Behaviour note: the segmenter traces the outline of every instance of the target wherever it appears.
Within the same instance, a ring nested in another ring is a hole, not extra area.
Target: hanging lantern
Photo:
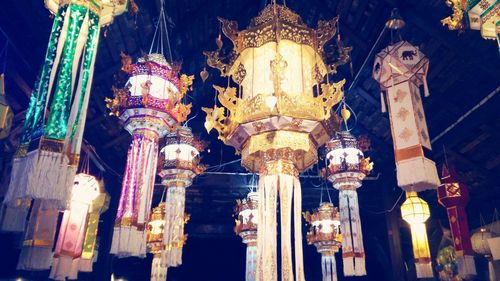
[[[447,6],[451,7],[454,13],[441,21],[442,24],[448,26],[448,30],[456,30],[463,31],[466,26],[473,30],[479,30],[484,39],[496,40],[500,51],[500,6],[498,0],[470,1],[453,0],[449,1],[446,1]]]
[[[464,183],[460,183],[457,178],[456,173],[453,168],[451,172],[446,165],[443,165],[441,179],[443,184],[439,186],[437,191],[438,201],[441,205],[447,209],[454,249],[457,257],[458,269],[460,276],[465,279],[469,279],[476,274],[475,261],[474,263],[473,251],[470,238],[468,222],[465,207],[469,199],[468,189]]]
[[[426,156],[431,149],[431,145],[426,123],[419,87],[423,84],[425,96],[429,96],[426,78],[429,61],[417,48],[404,40],[384,48],[376,57],[373,72],[374,79],[378,81],[382,91],[386,91],[386,97],[389,108],[389,114],[396,161],[398,186],[407,191],[414,191],[418,192],[428,189],[435,189],[440,184],[435,163]],[[383,109],[385,106],[385,101],[381,92]]]
[[[205,167],[200,164],[200,157],[199,152],[204,150],[204,144],[193,136],[190,128],[185,126],[180,126],[175,132],[168,135],[165,139],[165,145],[160,152],[164,157],[160,163],[159,168],[161,170],[159,174],[162,179],[162,183],[167,189],[166,203],[165,228],[163,239],[165,250],[161,252],[162,258],[162,266],[169,267],[175,267],[182,264],[182,250],[188,235],[184,235],[184,224],[188,222],[189,217],[185,212],[186,188],[192,185],[193,179],[198,175],[203,173]]]
[[[411,192],[406,192],[406,200],[401,206],[401,214],[403,219],[409,224],[411,229],[412,243],[416,269],[418,279],[419,278],[432,278],[433,274],[430,254],[425,223],[430,216],[430,212],[428,204],[418,196],[416,192]]]
[[[343,270],[345,276],[359,276],[366,275],[365,258],[361,221],[359,210],[357,190],[360,187],[365,176],[370,173],[373,168],[373,164],[369,158],[364,158],[363,153],[359,148],[357,140],[347,131],[340,132],[326,144],[327,152],[326,158],[329,162],[327,169],[328,178],[333,184],[334,188],[339,189],[339,200],[341,228],[343,232],[342,246]]]
[[[234,87],[223,88],[215,86],[222,107],[202,108],[207,114],[205,126],[209,132],[213,127],[219,132],[219,138],[242,155],[242,165],[252,172],[259,173],[259,225],[257,239],[257,281],[277,281],[277,208],[276,199],[280,199],[281,275],[283,280],[304,280],[302,248],[301,213],[301,189],[298,174],[317,162],[317,148],[327,142],[339,125],[339,118],[331,113],[331,108],[343,98],[342,86],[346,80],[331,84],[322,82],[327,73],[335,73],[337,66],[348,61],[350,48],[339,48],[342,60],[326,66],[323,56],[323,45],[337,33],[337,18],[327,21],[319,21],[317,30],[306,27],[299,15],[286,7],[278,5],[274,1],[254,18],[246,30],[238,30],[236,22],[220,19],[223,33],[232,41],[234,48],[231,58],[222,59],[220,50],[205,53],[208,65],[219,69],[223,77],[231,77],[240,87],[239,97]],[[292,232],[291,225],[292,211],[294,219],[294,255],[292,255]],[[292,266],[295,257],[295,273]]]
[[[256,281],[257,246],[258,210],[258,192],[251,192],[242,200],[237,200],[237,204],[235,208],[236,220],[235,233],[241,237],[243,242],[247,245],[246,254],[246,264],[245,281]]]
[[[185,75],[178,76],[180,66],[172,66],[167,62],[162,54],[150,54],[138,59],[137,64],[122,67],[126,69],[131,69],[130,78],[123,89],[113,88],[115,99],[106,99],[107,105],[111,110],[111,114],[118,116],[124,123],[124,127],[133,137],[132,143],[129,148],[118,211],[115,224],[111,253],[121,257],[133,256],[144,257],[146,253],[146,236],[145,227],[149,217],[154,185],[158,151],[158,140],[177,127],[186,117],[190,110],[191,105],[185,105],[180,102],[192,84],[192,78]]]
[[[50,274],[50,278],[57,280],[78,279],[78,272],[81,269],[82,263],[85,259],[83,255],[85,240],[91,239],[88,233],[89,226],[92,227],[97,214],[97,222],[102,209],[107,208],[107,197],[109,197],[104,191],[101,185],[95,177],[84,173],[80,173],[75,176],[71,202],[68,210],[64,211],[63,217],[57,240],[52,268]],[[95,232],[93,239],[95,241]]]
[[[489,245],[488,240],[494,237],[490,230],[485,228],[481,228],[480,230],[474,233],[471,237],[471,243],[473,251],[478,254],[486,258],[488,262],[489,281],[493,281],[497,280],[495,276],[495,271],[493,262],[492,253]]]
[[[21,249],[17,266],[17,270],[29,270],[33,271],[46,270],[50,269],[51,263],[52,251],[56,230],[59,215],[59,211],[49,202],[45,200],[38,200],[34,199],[32,205],[31,214],[28,223],[24,238],[23,245]]]
[[[2,74],[0,74],[0,140],[5,138],[9,135],[12,124],[12,120],[14,115],[11,108],[10,107],[7,102],[5,92],[5,76],[2,72]]]
[[[160,202],[158,206],[153,209],[147,228],[147,242],[148,252],[153,254],[153,257],[151,273],[151,281],[165,281],[167,278],[167,267],[162,265],[161,260],[161,254],[165,248],[165,244],[163,243],[163,239],[165,227],[165,202]]]
[[[50,36],[45,59],[32,92],[21,139],[21,145],[16,153],[12,168],[11,181],[4,201],[14,203],[19,198],[31,198],[49,200],[57,209],[64,210],[71,197],[71,187],[76,173],[83,134],[99,37],[100,28],[111,23],[114,17],[124,12],[128,1],[100,0],[91,1],[71,0],[66,1],[54,0],[44,0],[45,5],[55,17]]]
[[[314,210],[312,214],[308,212],[304,213],[304,217],[310,225],[310,229],[307,233],[307,243],[310,245],[314,245],[322,257],[322,281],[337,281],[337,275],[335,255],[342,246],[341,223],[338,211],[333,205],[332,203],[321,203],[318,209]]]

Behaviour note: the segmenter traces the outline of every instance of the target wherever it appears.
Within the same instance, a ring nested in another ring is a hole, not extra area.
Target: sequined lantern
[[[406,199],[401,206],[401,217],[409,224],[411,229],[412,243],[415,263],[417,276],[419,278],[432,278],[433,275],[431,259],[425,223],[430,216],[430,212],[428,204],[423,199],[419,198],[416,192],[406,192]]]
[[[109,197],[104,191],[102,186],[95,177],[84,173],[80,173],[75,176],[71,202],[68,210],[64,211],[60,229],[59,230],[50,277],[55,280],[78,279],[78,271],[88,271],[90,262],[90,272],[92,268],[92,256],[88,257],[88,253],[93,255],[97,231],[97,226],[100,214],[107,208],[109,201]]]
[[[282,280],[304,280],[301,221],[301,189],[298,174],[317,162],[317,148],[326,143],[339,124],[339,118],[331,113],[331,108],[343,98],[342,86],[346,80],[331,84],[322,82],[326,74],[335,72],[337,66],[348,61],[350,48],[343,48],[339,42],[340,60],[331,65],[325,64],[322,46],[336,34],[338,18],[327,21],[319,21],[317,30],[307,27],[296,13],[284,6],[278,5],[273,1],[253,19],[247,29],[239,30],[235,21],[220,19],[223,33],[232,41],[234,48],[230,56],[223,58],[221,50],[206,53],[208,65],[219,69],[222,76],[231,77],[240,87],[239,95],[234,87],[223,88],[215,86],[222,107],[203,108],[207,115],[205,126],[208,131],[214,128],[218,131],[220,139],[237,150],[242,156],[241,163],[248,170],[259,174],[259,225],[257,239],[257,281],[277,281],[277,208],[276,199],[280,199],[281,275]],[[292,212],[294,219],[294,255],[292,255]]]
[[[381,90],[386,92],[386,98],[389,109],[389,116],[391,123],[391,129],[394,146],[397,174],[397,181],[399,186],[406,191],[420,191],[428,189],[435,189],[440,184],[435,163],[426,156],[431,147],[419,86],[423,85],[425,96],[428,96],[426,77],[429,63],[428,59],[422,54],[418,48],[405,41],[401,41],[385,48],[376,56],[373,71],[373,78],[379,82]],[[383,92],[381,92],[382,108],[385,109],[385,101]]]
[[[489,245],[488,240],[494,237],[490,230],[485,228],[481,228],[480,230],[474,233],[471,237],[471,243],[473,251],[487,259],[488,265],[489,281],[493,281],[497,280],[494,267],[491,250]]]
[[[340,132],[326,144],[327,153],[326,157],[329,162],[327,169],[327,174],[328,178],[333,184],[334,188],[339,189],[339,201],[341,224],[343,233],[342,246],[343,267],[344,275],[349,276],[357,276],[366,275],[365,258],[361,221],[359,210],[357,190],[361,185],[364,178],[373,168],[373,163],[370,162],[370,158],[364,158],[363,152],[359,148],[357,140],[347,131]]]
[[[167,189],[166,203],[165,228],[163,242],[165,246],[165,250],[161,253],[162,259],[162,265],[168,267],[174,267],[182,264],[182,250],[188,235],[184,235],[184,225],[189,218],[185,213],[186,188],[192,185],[193,179],[204,171],[205,167],[200,164],[200,151],[203,151],[204,147],[203,143],[195,138],[192,133],[190,128],[186,126],[181,126],[174,132],[168,135],[165,139],[165,145],[161,151],[161,155],[164,157],[160,163],[159,168],[161,170],[159,174],[162,179],[162,183]]]
[[[147,228],[147,245],[149,253],[153,254],[152,266],[151,273],[151,281],[165,281],[167,276],[167,267],[162,265],[161,260],[161,254],[165,248],[165,244],[163,243],[163,239],[165,227],[165,202],[161,202],[157,207],[153,209]]]
[[[476,274],[476,269],[473,255],[473,251],[470,238],[468,222],[465,207],[469,199],[468,188],[464,183],[458,181],[456,173],[454,169],[448,169],[447,165],[443,165],[441,179],[443,184],[439,186],[437,191],[438,201],[442,206],[446,208],[448,215],[452,237],[453,244],[457,258],[456,259],[458,266],[459,275],[465,279],[469,279]]]
[[[180,102],[192,83],[192,78],[185,75],[178,77],[179,66],[173,66],[165,60],[164,56],[160,54],[150,54],[138,59],[137,63],[132,65],[126,64],[131,60],[125,60],[124,70],[130,73],[130,78],[123,89],[113,88],[114,99],[106,99],[108,108],[123,121],[125,128],[133,137],[128,153],[120,200],[115,225],[111,253],[121,257],[133,256],[144,257],[146,253],[146,236],[145,227],[149,217],[154,186],[158,154],[158,140],[169,132],[174,130],[189,114],[191,105],[185,105]]]
[[[314,210],[312,213],[306,212],[304,216],[306,220],[310,225],[310,229],[307,233],[307,243],[316,247],[317,251],[321,254],[322,268],[322,281],[337,281],[337,275],[335,255],[342,246],[341,223],[338,211],[333,205],[332,203],[321,203],[318,209]]]
[[[78,163],[86,116],[100,31],[101,27],[108,25],[112,22],[113,18],[126,10],[129,1],[101,0],[86,1],[78,0],[44,0],[45,5],[54,16],[54,20],[44,61],[31,95],[21,138],[21,145],[15,155],[9,188],[5,198],[6,202],[15,204],[17,198],[32,198],[48,200],[58,209],[64,210],[71,199],[71,188]]]
[[[257,239],[258,217],[258,193],[254,192],[250,192],[244,200],[237,200],[237,204],[235,209],[235,213],[237,217],[235,229],[235,233],[241,237],[243,242],[247,245],[246,254],[246,264],[245,281],[255,281],[257,257]]]
[[[473,30],[479,30],[483,38],[486,39],[496,40],[500,51],[500,1],[496,0],[470,0],[466,1],[458,0],[446,0],[446,4],[451,7],[453,11],[452,15],[440,21],[443,25],[447,25],[450,30],[457,30],[462,31],[467,26]]]

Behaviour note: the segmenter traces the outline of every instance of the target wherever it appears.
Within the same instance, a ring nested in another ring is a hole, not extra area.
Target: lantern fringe
[[[20,254],[18,262],[16,269],[18,270],[22,270],[37,271],[46,270],[50,269],[52,258],[52,244],[50,247],[30,246],[26,246],[22,248]]]
[[[118,227],[114,227],[113,234],[113,239],[111,248],[110,253],[117,255],[117,257],[121,258],[125,257],[134,256],[144,258],[146,255],[146,232],[143,230],[139,230],[134,226],[120,226]]]
[[[157,255],[156,254],[153,258],[152,262],[151,277],[150,281],[165,281],[167,280],[167,276],[168,268],[167,266],[162,265],[162,260],[161,256]]]
[[[19,206],[15,207],[4,204],[2,207],[1,223],[0,227],[1,231],[8,232],[23,232],[25,231],[29,209],[27,206]]]
[[[182,264],[182,246],[184,242],[184,236],[185,188],[181,186],[174,186],[172,187],[168,187],[166,200],[165,213],[165,221],[163,241],[164,245],[166,245],[166,249],[161,254],[162,265],[168,267],[174,267]]]
[[[92,272],[93,270],[93,266],[94,260],[92,259],[84,259],[82,258],[79,263],[79,271],[84,272]]]
[[[463,256],[457,256],[456,260],[458,265],[458,271],[460,276],[465,279],[469,279],[474,276],[477,275],[475,264],[474,257],[470,255],[465,255]]]
[[[256,280],[263,281],[270,281],[277,280],[277,231],[276,227],[277,221],[277,216],[276,218],[278,190],[280,195],[281,237],[281,275],[283,280],[294,280],[301,281],[305,280],[304,275],[303,260],[302,237],[301,208],[301,188],[299,179],[294,176],[283,174],[261,176],[259,180],[259,194],[258,217],[259,226],[257,230],[257,255]],[[294,233],[295,265],[295,280],[293,269],[291,239],[291,227],[292,197],[293,199]]]
[[[322,281],[337,281],[337,274],[335,257],[334,255],[322,254],[321,260],[322,266],[322,277],[323,275]]]
[[[256,273],[257,253],[257,247],[255,246],[247,246],[246,253],[246,272],[245,277],[246,275],[246,281],[255,281],[256,279]]]
[[[384,93],[382,92],[380,92],[380,96],[381,108],[381,112],[383,113],[387,112],[386,103],[384,96]]]
[[[339,193],[339,203],[341,226],[343,233],[342,245],[343,259],[343,270],[345,276],[361,276],[366,275],[363,238],[359,211],[358,196],[356,190],[342,189]]]
[[[416,263],[415,263],[417,278],[433,278],[432,262],[423,263],[425,262],[418,262]]]
[[[56,208],[60,210],[66,209],[71,195],[71,190],[67,184],[68,182],[67,175],[68,163],[69,161],[67,156],[60,153],[42,150],[38,150],[38,158],[31,172],[27,175],[28,179],[28,194],[36,199],[50,200],[54,202]],[[71,182],[74,178],[74,175],[71,179]]]
[[[32,151],[21,157],[15,157],[13,161],[10,183],[6,194],[3,202],[11,206],[15,206],[17,202],[17,198],[29,198],[28,194],[28,173],[34,168],[36,163],[38,159],[38,151]]]
[[[421,191],[438,188],[436,187],[440,185],[440,183],[437,171],[434,161],[424,157],[418,157],[409,159],[396,162],[397,170],[397,177],[398,185],[402,187],[411,187],[411,191],[419,192]]]
[[[75,258],[68,256],[62,255],[54,259],[53,264],[50,273],[49,278],[56,280],[66,281],[66,278],[73,280],[78,278],[78,273],[80,266],[80,258]]]

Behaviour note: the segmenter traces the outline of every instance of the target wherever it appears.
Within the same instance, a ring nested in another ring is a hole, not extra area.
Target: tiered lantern
[[[430,216],[430,212],[428,204],[423,199],[419,198],[416,192],[412,191],[406,193],[406,199],[401,206],[401,217],[410,225],[411,231],[413,250],[417,276],[419,278],[432,278],[433,274],[429,247],[425,223]]]
[[[366,275],[365,258],[361,221],[359,210],[357,190],[362,184],[362,180],[370,173],[373,168],[373,163],[370,162],[370,158],[364,158],[363,153],[359,147],[356,139],[348,131],[343,131],[336,134],[337,135],[326,144],[327,152],[326,158],[329,162],[327,169],[327,174],[328,178],[333,184],[334,188],[339,189],[339,196],[340,218],[343,239],[342,242],[343,271],[345,276],[359,276]]]
[[[161,202],[157,207],[153,209],[150,220],[147,227],[147,245],[149,253],[153,254],[152,266],[151,273],[151,281],[166,281],[167,273],[167,267],[162,265],[161,260],[161,255],[165,248],[165,244],[163,243],[163,239],[165,228],[165,202]]]
[[[496,277],[494,265],[493,263],[492,252],[488,243],[488,240],[494,237],[491,231],[487,229],[482,227],[479,231],[475,232],[471,237],[471,243],[473,251],[487,259],[488,265],[489,281],[493,281],[497,280]]]
[[[162,183],[167,189],[165,223],[165,229],[163,239],[165,249],[162,253],[162,265],[168,267],[174,267],[182,264],[182,250],[188,235],[184,235],[184,225],[190,217],[185,212],[186,188],[192,185],[193,179],[204,171],[205,167],[200,164],[200,157],[199,152],[204,150],[204,144],[193,136],[190,128],[186,126],[182,126],[165,138],[165,145],[161,151],[161,155],[165,157],[160,163],[159,169],[161,170],[159,174],[162,179]]]
[[[222,31],[232,41],[234,48],[231,56],[221,59],[221,50],[206,53],[208,65],[219,69],[222,76],[231,76],[241,89],[239,95],[234,87],[223,88],[215,86],[222,107],[203,108],[207,115],[205,126],[209,132],[213,127],[219,132],[219,138],[242,154],[242,165],[250,171],[259,174],[259,207],[257,245],[257,280],[277,281],[277,199],[280,199],[281,275],[283,280],[304,280],[301,220],[301,188],[298,174],[317,162],[317,148],[326,143],[339,124],[339,118],[331,113],[332,106],[339,102],[343,96],[342,87],[345,81],[332,84],[322,82],[327,73],[333,73],[338,65],[348,61],[350,48],[339,46],[342,60],[327,66],[323,57],[323,45],[337,33],[337,18],[327,21],[319,21],[317,30],[307,27],[296,13],[284,6],[278,5],[274,1],[252,20],[247,30],[238,30],[236,22],[221,19]],[[294,219],[295,254],[292,256],[292,231],[291,226],[292,212]],[[295,267],[291,266],[295,256]]]
[[[378,81],[382,91],[386,91],[386,99],[381,91],[382,110],[385,111],[385,105],[387,101],[395,154],[398,186],[408,193],[418,192],[430,189],[436,189],[440,184],[435,163],[426,156],[431,149],[431,144],[429,136],[419,87],[423,86],[425,96],[429,95],[426,79],[429,61],[418,48],[405,41],[400,41],[383,49],[376,57],[373,72],[374,79]],[[424,277],[432,277],[432,270],[430,257],[425,254],[425,258],[415,256],[417,263],[417,275]],[[423,240],[424,235],[419,235],[418,239],[414,237],[413,242],[418,241],[418,244],[413,243],[414,253],[419,253],[421,247],[424,252],[428,250],[428,242]]]
[[[246,254],[246,266],[245,281],[256,281],[257,246],[258,210],[258,193],[254,192],[250,192],[244,200],[237,200],[237,204],[235,209],[235,213],[237,216],[235,229],[235,233],[241,237],[243,242],[247,245]]]
[[[55,17],[44,62],[32,92],[21,139],[21,145],[16,154],[14,160],[9,188],[4,201],[15,204],[17,198],[32,198],[48,200],[58,209],[64,210],[70,200],[73,181],[78,163],[86,116],[100,31],[101,27],[111,24],[115,16],[122,13],[127,9],[128,1],[102,0],[87,1],[75,0],[45,0],[45,5]]]
[[[447,209],[448,216],[452,237],[453,244],[457,258],[458,270],[461,277],[465,279],[469,279],[476,274],[476,271],[471,241],[469,233],[469,227],[465,207],[469,199],[468,188],[464,183],[458,181],[456,173],[454,169],[450,169],[445,165],[442,166],[442,177],[441,179],[443,184],[438,187],[438,202]]]
[[[114,99],[107,99],[108,106],[112,111],[112,115],[118,116],[124,123],[124,127],[133,137],[128,153],[120,200],[114,229],[111,253],[115,254],[120,257],[135,256],[142,257],[146,256],[146,236],[145,227],[149,217],[154,186],[158,154],[158,140],[169,132],[174,130],[189,114],[191,105],[185,105],[180,102],[192,83],[193,78],[185,75],[177,76],[181,67],[169,64],[161,54],[148,54],[138,60],[136,64],[125,64],[122,69],[130,74],[130,78],[123,89],[113,88]]]
[[[318,209],[314,210],[312,214],[308,212],[304,213],[305,220],[310,224],[310,229],[307,233],[307,243],[316,247],[317,251],[321,254],[322,268],[322,281],[337,281],[337,275],[335,255],[338,252],[342,245],[341,224],[339,213],[332,203],[321,203]]]
[[[466,25],[473,30],[479,30],[484,39],[496,40],[500,51],[500,6],[498,0],[471,0],[467,1],[455,0],[446,1],[446,4],[451,7],[453,11],[452,15],[440,21],[443,25],[447,25],[450,30],[463,30]],[[466,15],[466,19],[464,19],[464,15]]]
[[[63,217],[57,240],[52,268],[50,274],[50,278],[57,280],[78,279],[78,271],[92,271],[92,260],[96,237],[99,218],[100,214],[108,207],[109,197],[105,192],[102,186],[95,177],[84,173],[76,174],[72,191],[72,199],[68,210],[64,211]],[[89,258],[88,254],[93,254]]]

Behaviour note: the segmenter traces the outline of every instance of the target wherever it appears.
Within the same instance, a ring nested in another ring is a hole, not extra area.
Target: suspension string
[[[160,203],[164,201],[164,199],[166,192],[167,187],[165,185],[164,187],[164,191],[163,189],[162,196],[160,202]]]
[[[169,37],[168,27],[166,17],[165,11],[163,11],[163,23],[165,31],[167,47],[168,55],[171,62],[173,61],[173,59],[170,42]],[[162,4],[164,1],[165,0],[162,0]]]

